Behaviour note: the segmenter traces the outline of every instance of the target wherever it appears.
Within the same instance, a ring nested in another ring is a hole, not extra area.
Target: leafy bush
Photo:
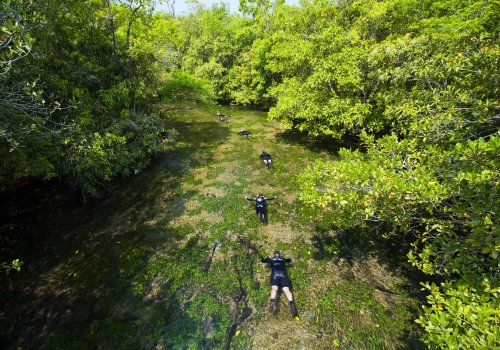
[[[440,287],[428,286],[430,306],[424,308],[425,315],[419,320],[427,332],[424,340],[429,346],[439,348],[498,348],[498,301],[498,269],[500,241],[497,213],[500,206],[500,176],[498,120],[498,69],[494,68],[498,63],[498,29],[489,24],[498,19],[498,3],[475,1],[466,3],[452,0],[443,2],[385,1],[368,1],[342,4],[333,10],[335,20],[318,28],[308,37],[300,37],[304,44],[313,43],[304,71],[279,69],[286,77],[273,90],[278,102],[269,114],[287,125],[317,135],[331,135],[337,138],[352,134],[363,142],[359,150],[340,150],[340,160],[334,163],[316,162],[299,177],[303,192],[301,200],[320,209],[339,228],[370,227],[374,233],[408,252],[408,262],[443,283]],[[294,50],[285,52],[291,63],[298,58]]]
[[[309,168],[299,177],[303,192],[300,199],[311,205],[324,209],[333,224],[341,228],[375,225],[381,229],[376,232],[383,237],[389,238],[410,250],[408,254],[409,262],[426,273],[444,278],[447,284],[443,294],[436,288],[428,288],[432,293],[429,300],[433,303],[439,298],[437,306],[424,308],[426,315],[420,322],[425,324],[430,336],[425,340],[429,345],[450,343],[449,337],[455,337],[452,343],[461,344],[461,334],[469,332],[469,326],[477,331],[477,336],[486,339],[498,325],[498,319],[492,318],[480,328],[465,323],[461,326],[465,330],[429,331],[443,327],[440,322],[455,316],[447,311],[456,300],[463,285],[467,285],[469,289],[460,302],[465,305],[469,302],[478,304],[471,309],[488,312],[498,293],[493,281],[486,294],[482,285],[485,280],[496,281],[500,246],[499,232],[494,213],[500,205],[500,195],[498,188],[500,174],[497,154],[500,150],[500,137],[495,135],[486,140],[480,139],[459,143],[449,149],[430,147],[422,149],[418,143],[407,141],[399,141],[393,136],[369,142],[367,153],[344,150],[340,152],[341,158],[338,162],[331,164],[319,162]],[[451,303],[445,308],[441,308],[441,303]]]
[[[500,313],[498,299],[500,288],[492,288],[489,282],[485,281],[481,290],[462,284],[453,289],[443,284],[440,288],[434,284],[425,284],[425,288],[431,294],[427,297],[429,306],[424,306],[425,315],[421,316],[416,322],[422,325],[427,333],[426,343],[432,348],[439,349],[492,349],[500,347],[500,327],[499,323]]]
[[[117,176],[126,176],[139,173],[147,166],[154,155],[171,149],[178,133],[174,130],[166,130],[161,120],[155,115],[139,115],[132,113],[127,113],[130,118],[122,120],[116,120],[105,132],[95,133],[91,135],[85,132],[78,137],[68,138],[63,141],[66,157],[65,172],[72,182],[88,194],[99,195],[102,190],[111,179]]]
[[[5,270],[7,274],[8,273],[12,270],[20,271],[23,264],[23,262],[18,259],[14,259],[11,263],[8,263],[4,262],[0,263],[0,267]]]
[[[173,102],[181,100],[189,101],[193,101],[201,103],[207,103],[213,100],[213,93],[207,81],[196,77],[188,73],[178,70],[173,70],[166,76],[165,81],[160,89],[160,97],[169,102]]]

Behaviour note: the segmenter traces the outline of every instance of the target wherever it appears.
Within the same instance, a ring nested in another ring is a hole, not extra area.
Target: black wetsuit
[[[259,157],[264,160],[270,160],[272,158],[270,154],[266,153],[263,152]]]
[[[250,132],[246,130],[240,130],[238,133],[238,135],[241,135],[247,137],[251,136]]]
[[[261,259],[261,262],[269,264],[272,269],[270,280],[271,286],[275,285],[281,288],[286,287],[290,287],[290,281],[286,271],[286,264],[291,262],[291,259],[287,258],[271,258],[268,257]]]
[[[272,200],[276,198],[277,197],[269,198],[262,197],[261,197],[254,198],[245,198],[250,201],[255,201],[256,203],[255,207],[257,215],[258,214],[265,214],[266,212],[267,204],[267,200]]]

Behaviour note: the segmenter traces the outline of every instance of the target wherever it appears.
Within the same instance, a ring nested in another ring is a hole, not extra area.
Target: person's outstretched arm
[[[266,198],[266,200],[273,200],[277,198],[275,195],[274,197],[270,198]]]
[[[271,259],[270,258],[266,256],[267,257],[263,258],[261,256],[261,262],[263,263],[267,263],[271,262]]]
[[[256,201],[256,199],[247,197],[244,198],[247,200],[252,201]]]

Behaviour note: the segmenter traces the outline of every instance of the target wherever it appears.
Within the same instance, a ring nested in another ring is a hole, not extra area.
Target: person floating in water
[[[271,198],[266,198],[262,195],[264,194],[259,194],[256,198],[252,198],[246,197],[244,198],[250,201],[255,201],[255,207],[256,213],[261,221],[264,223],[268,222],[267,221],[267,200],[272,200],[278,198],[275,196]]]
[[[215,114],[219,117],[219,121],[222,122],[229,123],[229,120],[226,114],[223,114],[218,112]]]
[[[273,313],[275,306],[276,298],[279,288],[281,288],[285,294],[289,302],[292,317],[298,319],[298,315],[291,291],[290,292],[291,283],[286,270],[286,264],[291,262],[291,258],[284,258],[280,251],[275,251],[273,258],[265,257],[266,258],[261,258],[261,262],[269,265],[272,269],[270,279],[271,288],[271,292],[269,304],[269,313]]]
[[[244,136],[245,137],[249,137],[247,138],[251,137],[251,133],[248,131],[242,128],[240,128],[240,132],[239,130],[238,135]]]
[[[264,150],[263,150],[259,157],[263,160],[264,164],[269,167],[270,167],[272,162],[271,159],[272,158],[271,155]]]

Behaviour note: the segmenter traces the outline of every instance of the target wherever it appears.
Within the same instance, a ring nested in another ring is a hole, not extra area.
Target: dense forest
[[[0,191],[11,194],[27,183],[51,181],[79,195],[84,202],[107,196],[114,181],[139,175],[157,156],[175,150],[181,131],[169,126],[161,115],[194,103],[210,110],[219,105],[247,106],[266,111],[270,121],[278,121],[283,128],[322,142],[341,146],[335,160],[312,159],[296,180],[300,185],[300,203],[317,214],[316,220],[337,230],[370,232],[371,238],[407,255],[406,268],[422,271],[426,300],[416,321],[422,329],[422,341],[431,349],[493,349],[500,346],[500,283],[500,229],[497,216],[500,205],[500,2],[493,0],[303,0],[300,6],[288,6],[281,0],[240,0],[240,13],[232,14],[225,3],[208,7],[194,1],[192,13],[176,18],[173,13],[155,11],[154,0],[4,0],[0,5]],[[20,274],[25,267],[20,260],[3,260],[4,273]]]

